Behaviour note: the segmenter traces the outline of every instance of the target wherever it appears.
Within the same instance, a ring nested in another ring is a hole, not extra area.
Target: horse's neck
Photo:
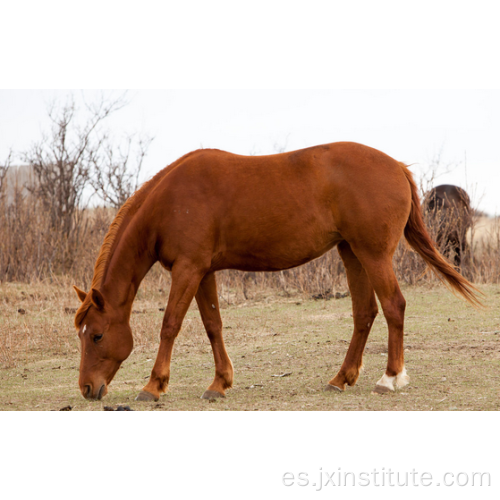
[[[128,316],[138,289],[143,279],[156,260],[151,252],[143,242],[148,241],[147,233],[149,228],[134,221],[129,226],[117,243],[109,260],[109,264],[104,276],[101,290],[108,301],[115,307],[121,309]]]

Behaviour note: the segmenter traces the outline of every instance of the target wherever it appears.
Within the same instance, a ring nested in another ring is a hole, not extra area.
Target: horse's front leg
[[[171,358],[174,342],[182,326],[182,322],[203,277],[203,273],[198,272],[190,262],[177,262],[172,269],[172,283],[167,306],[160,335],[160,345],[158,353],[149,381],[136,398],[137,401],[157,401],[162,393],[166,392],[169,383]]]

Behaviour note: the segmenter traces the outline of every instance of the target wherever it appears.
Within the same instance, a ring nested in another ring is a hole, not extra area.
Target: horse
[[[203,149],[188,153],[158,173],[138,190],[119,210],[105,237],[96,262],[89,293],[74,287],[81,304],[75,315],[75,324],[81,343],[79,386],[84,398],[100,400],[108,391],[108,387],[119,367],[132,351],[133,339],[129,321],[133,302],[141,281],[156,261],[171,272],[171,288],[161,329],[159,349],[149,380],[137,396],[137,401],[157,401],[168,386],[173,345],[191,301],[195,299],[212,348],[215,366],[215,378],[201,397],[207,399],[222,397],[233,384],[233,366],[224,344],[215,273],[226,268],[250,272],[286,270],[313,260],[336,246],[345,265],[352,302],[354,330],[345,359],[338,372],[326,385],[325,390],[342,392],[356,383],[360,373],[364,348],[378,310],[375,295],[379,299],[388,327],[388,360],[385,372],[375,386],[374,393],[391,392],[409,383],[404,361],[403,336],[405,302],[392,266],[392,257],[402,235],[431,268],[456,292],[472,304],[479,305],[478,291],[441,256],[432,243],[423,221],[417,187],[406,165],[373,148],[350,142],[338,142],[280,154],[264,156],[243,156],[217,150]]]
[[[436,241],[438,247],[447,258],[453,257],[453,262],[456,267],[460,267],[462,261],[462,257],[467,254],[468,246],[466,236],[468,230],[472,224],[472,213],[470,199],[466,191],[458,186],[450,185],[440,185],[429,191],[425,197],[424,202],[424,212],[428,215],[430,224],[437,230]]]

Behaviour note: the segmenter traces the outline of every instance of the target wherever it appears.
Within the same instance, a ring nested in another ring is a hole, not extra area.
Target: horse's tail
[[[417,187],[412,175],[407,166],[400,162],[401,166],[411,187],[411,211],[404,232],[405,238],[413,249],[422,257],[439,279],[448,284],[454,292],[460,294],[463,298],[476,307],[481,307],[482,304],[476,295],[480,292],[465,278],[454,269],[443,257],[436,249],[434,244],[429,235],[423,220],[422,212]]]

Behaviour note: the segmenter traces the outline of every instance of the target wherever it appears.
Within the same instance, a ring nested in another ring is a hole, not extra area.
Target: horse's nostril
[[[83,394],[85,398],[89,398],[91,395],[91,393],[92,389],[90,385],[85,385],[84,388],[84,394]]]
[[[106,386],[104,385],[106,384],[102,384],[102,385],[99,390],[97,397],[98,401],[99,399],[100,401],[103,396],[104,391]]]

